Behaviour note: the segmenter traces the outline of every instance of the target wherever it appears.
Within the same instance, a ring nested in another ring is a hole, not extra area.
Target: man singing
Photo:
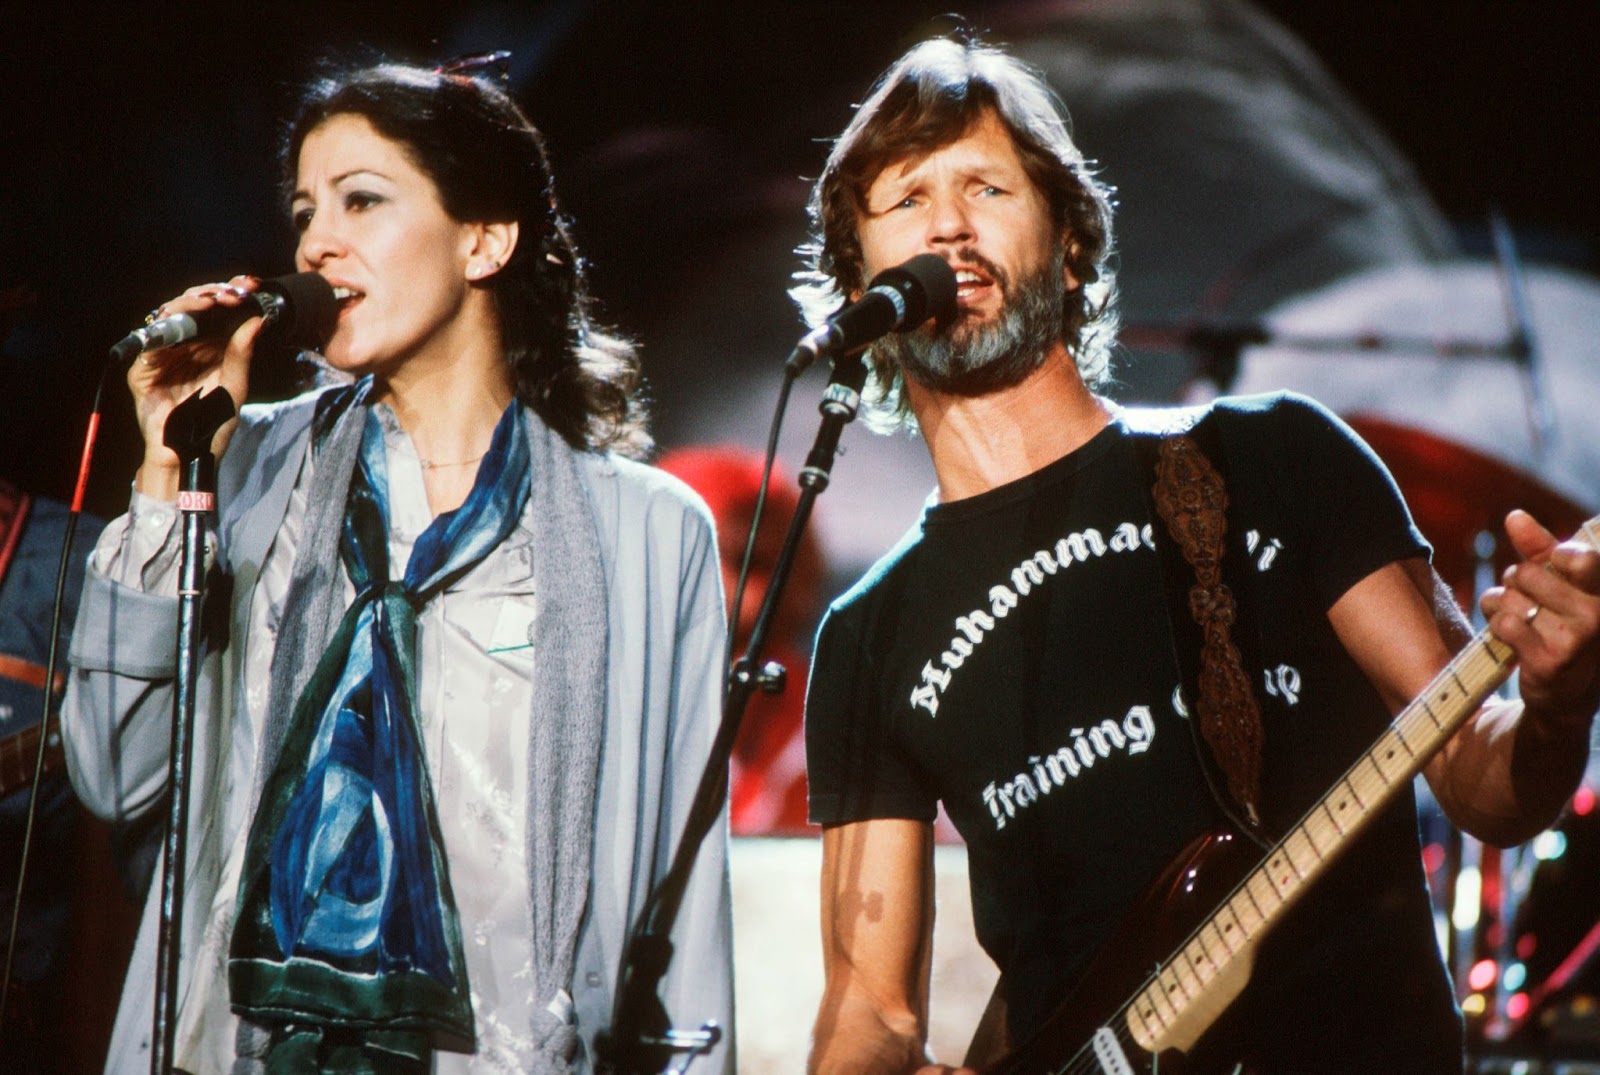
[[[1132,1071],[1136,1050],[1187,1046],[1193,1071],[1459,1073],[1463,1028],[1434,938],[1407,764],[1443,742],[1423,772],[1454,823],[1497,845],[1522,841],[1550,824],[1578,783],[1600,694],[1600,554],[1582,541],[1563,544],[1523,512],[1507,517],[1507,534],[1525,560],[1482,597],[1497,654],[1519,663],[1521,701],[1478,704],[1457,681],[1429,688],[1468,634],[1387,471],[1350,430],[1315,402],[1286,394],[1219,401],[1205,413],[1125,410],[1100,395],[1113,328],[1110,201],[1070,138],[1062,105],[1033,70],[989,47],[938,39],[915,47],[886,73],[835,145],[813,197],[815,274],[796,294],[811,316],[825,315],[880,271],[926,251],[945,257],[959,280],[956,317],[873,345],[868,398],[891,424],[915,421],[935,464],[938,497],[899,546],[832,607],[819,633],[806,715],[812,819],[824,826],[823,935],[827,981],[810,1062],[814,1072],[910,1072],[924,1067],[932,900],[931,823],[941,800],[968,845],[977,937],[1000,968],[1009,1042],[1028,1049],[1062,1006],[1090,1012],[1083,1071]],[[1270,865],[1231,898],[1227,886],[1162,948],[1139,953],[1153,929],[1110,940],[1143,892],[1188,845],[1232,819],[1230,846]],[[1133,994],[1158,967],[1171,971],[1150,996]],[[1229,984],[1253,961],[1249,984],[1234,998]]]

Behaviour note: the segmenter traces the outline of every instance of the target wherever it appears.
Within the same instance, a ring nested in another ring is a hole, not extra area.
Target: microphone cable
[[[771,420],[758,491],[746,540],[732,602],[725,663],[728,676],[732,675],[737,639],[737,629],[744,594],[753,565],[755,547],[768,493],[771,476],[775,463],[783,420],[793,385],[800,372],[787,365]]]

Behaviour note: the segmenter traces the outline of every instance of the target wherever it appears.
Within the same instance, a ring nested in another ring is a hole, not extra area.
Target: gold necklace
[[[486,452],[473,458],[465,460],[452,462],[439,462],[419,457],[420,466],[423,471],[435,469],[459,467],[475,464],[481,460]]]

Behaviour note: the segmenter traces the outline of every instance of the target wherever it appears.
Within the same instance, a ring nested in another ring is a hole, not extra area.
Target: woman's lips
[[[333,285],[333,291],[338,307],[338,312],[341,317],[364,298],[364,293],[345,285]]]

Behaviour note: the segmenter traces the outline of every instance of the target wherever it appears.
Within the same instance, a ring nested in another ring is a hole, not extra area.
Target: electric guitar
[[[1258,846],[1234,833],[1209,834],[1193,842],[1154,884],[1089,967],[1077,987],[1030,1040],[985,1068],[987,1075],[1133,1075],[1180,1070],[1183,1057],[1246,986],[1260,942],[1351,841],[1412,780],[1428,760],[1512,673],[1514,653],[1485,629],[1468,644],[1263,859]],[[1583,523],[1580,533],[1593,547],[1600,548],[1600,516]]]
[[[12,792],[32,785],[38,760],[40,725],[36,723],[13,734],[0,737],[0,799]],[[46,678],[45,667],[0,652],[0,677],[43,691]],[[52,714],[47,723],[45,753],[42,773],[52,772],[64,764],[64,753],[59,718]],[[56,673],[53,694],[58,695],[65,685],[65,674]]]
[[[0,798],[32,785],[37,757],[40,729],[36,724],[0,740]],[[64,754],[58,717],[50,717],[43,773],[53,772],[64,764]]]

